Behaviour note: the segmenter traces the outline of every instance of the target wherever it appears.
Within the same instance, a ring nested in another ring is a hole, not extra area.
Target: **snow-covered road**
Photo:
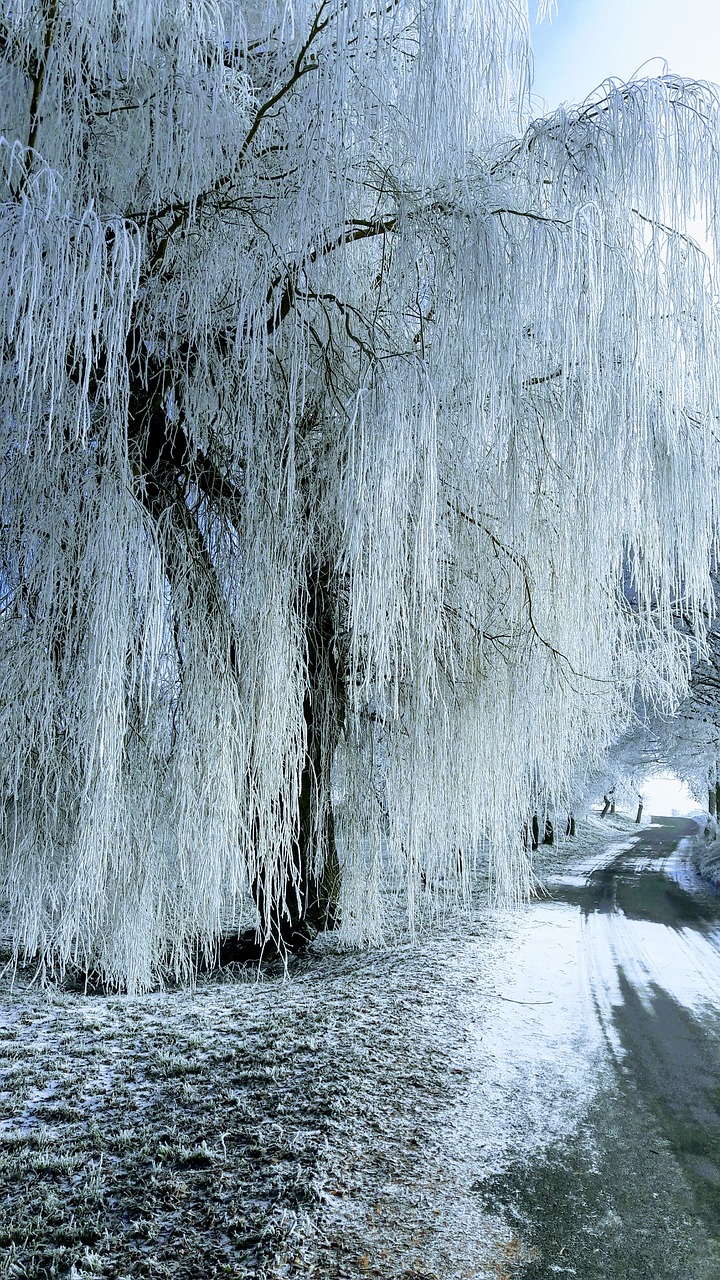
[[[563,1083],[585,1073],[582,1110],[573,1131],[554,1139],[528,1160],[538,1136],[530,1126],[511,1161],[501,1160],[499,1175],[485,1179],[486,1205],[503,1203],[507,1220],[515,1220],[536,1261],[515,1273],[526,1278],[571,1275],[590,1280],[716,1280],[720,1275],[720,899],[692,873],[687,852],[698,831],[692,822],[676,818],[658,820],[602,855],[579,861],[548,880],[552,899],[531,908],[524,927],[533,929],[533,942],[518,945],[535,953],[536,995],[552,1001],[524,1024],[528,1054],[549,1092],[551,1117],[559,1100],[564,1118]],[[518,1020],[508,1034],[508,1044],[523,1042],[523,1024]],[[548,1041],[552,1044],[549,1073],[541,1070]],[[565,942],[559,949],[553,939],[561,932]],[[531,990],[526,980],[517,989]]]
[[[141,999],[80,996],[6,981],[0,996],[0,1276],[132,1277],[343,1280],[543,1280],[562,1275],[588,1280],[720,1280],[720,967],[717,898],[693,879],[679,848],[690,829],[672,822],[606,838],[578,836],[571,864],[565,849],[548,881],[550,895],[511,915],[494,916],[482,907],[425,938],[358,955],[319,949],[299,962],[288,979],[205,981],[193,992],[165,992]]]

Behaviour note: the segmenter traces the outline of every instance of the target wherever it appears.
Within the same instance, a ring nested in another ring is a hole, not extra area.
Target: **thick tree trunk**
[[[285,885],[269,891],[262,875],[252,887],[259,915],[259,929],[218,939],[218,963],[225,963],[301,949],[319,930],[333,926],[339,891],[339,868],[330,795],[330,771],[344,716],[342,685],[336,657],[334,607],[327,568],[311,566],[296,607],[305,631],[307,681],[304,700],[306,754],[302,775],[291,870]],[[163,369],[141,370],[136,359],[131,365],[128,438],[142,477],[138,496],[156,523],[169,521],[188,544],[190,555],[181,565],[169,555],[164,562],[172,594],[177,576],[187,597],[187,563],[215,582],[214,598],[222,609],[223,590],[202,534],[183,496],[188,471],[210,499],[234,506],[241,500],[208,457],[194,456],[181,425],[167,422]],[[237,663],[232,621],[228,612],[228,650],[233,670]]]
[[[308,574],[308,605],[306,619],[307,655],[307,682],[304,701],[304,712],[307,735],[307,750],[301,788],[298,843],[302,880],[305,890],[305,917],[313,927],[326,928],[334,925],[339,889],[339,867],[331,799],[330,774],[344,719],[344,694],[335,645],[335,604],[331,593],[329,571],[324,567],[317,574]]]
[[[269,902],[261,886],[257,889],[262,928],[271,948],[281,954],[303,948],[319,931],[334,927],[340,884],[340,875],[330,791],[330,773],[344,718],[343,686],[335,649],[335,609],[327,568],[311,568],[307,572],[304,596],[296,606],[302,618],[306,639],[306,686],[303,706],[306,732],[306,755],[301,777],[297,833],[293,854],[293,869],[281,901]]]

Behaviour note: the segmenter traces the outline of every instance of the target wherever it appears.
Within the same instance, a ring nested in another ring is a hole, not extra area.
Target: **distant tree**
[[[685,694],[669,714],[639,715],[637,724],[612,748],[607,764],[616,774],[630,780],[669,769],[686,782],[698,802],[706,808],[712,819],[720,811],[720,583],[716,570],[712,576],[714,601],[696,645],[692,645],[688,687]],[[688,639],[692,639],[692,621],[679,610],[676,620],[677,629]]]
[[[260,940],[283,950],[332,917],[346,940],[373,940],[383,932],[383,883],[402,889],[412,916],[419,885],[465,881],[485,850],[500,895],[522,895],[530,881],[524,827],[550,804],[567,804],[580,761],[590,766],[628,720],[639,690],[659,703],[678,695],[687,666],[671,617],[677,599],[692,619],[708,606],[718,467],[719,359],[714,264],[686,234],[687,219],[702,217],[715,244],[720,176],[717,91],[675,78],[604,87],[583,105],[530,122],[528,17],[514,0],[261,0],[241,6],[229,0],[29,0],[0,7],[0,445],[3,876],[16,952],[94,968],[106,983],[137,990],[212,957],[220,933],[254,926]],[[627,609],[622,574],[629,564],[635,603]]]

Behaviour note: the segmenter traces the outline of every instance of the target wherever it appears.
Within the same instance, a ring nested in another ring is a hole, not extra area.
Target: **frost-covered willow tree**
[[[686,657],[671,624],[678,599],[693,619],[706,607],[716,519],[718,353],[712,261],[684,234],[688,219],[704,218],[714,244],[720,187],[719,106],[715,89],[671,78],[607,87],[581,107],[530,122],[528,14],[513,0],[4,0],[0,9],[0,505],[1,515],[0,722],[4,888],[16,952],[96,970],[108,984],[145,988],[165,972],[188,976],[221,932],[255,924],[260,938],[282,948],[331,915],[347,941],[381,935],[385,881],[404,894],[412,917],[435,885],[465,880],[486,851],[500,893],[521,894],[529,881],[522,826],[537,805],[560,799],[626,722],[639,693],[670,704],[685,677]]]
[[[699,645],[695,642],[690,646],[692,660],[688,690],[678,703],[662,713],[656,708],[639,706],[637,718],[606,754],[599,771],[590,781],[589,791],[593,798],[614,786],[618,793],[630,797],[641,792],[646,778],[669,769],[686,782],[699,805],[708,809],[710,816],[720,815],[720,578],[713,572],[714,606],[707,614]],[[693,619],[677,608],[676,626],[688,640],[695,640]]]

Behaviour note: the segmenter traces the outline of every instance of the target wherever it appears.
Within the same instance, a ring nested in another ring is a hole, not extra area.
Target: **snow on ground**
[[[631,902],[616,903],[613,913],[587,913],[581,921],[586,936],[582,948],[594,1001],[609,1042],[618,1051],[611,1012],[623,1002],[620,974],[651,1004],[651,992],[659,982],[674,1001],[690,1010],[701,1013],[706,1006],[718,1008],[716,946],[717,930],[708,925],[703,931],[690,927],[667,929],[665,921],[633,917]],[[697,822],[696,835],[681,839],[675,852],[655,858],[632,853],[651,820],[637,824],[625,815],[589,816],[583,827],[582,843],[584,856],[573,860],[571,874],[564,870],[561,856],[546,860],[544,871],[551,895],[555,889],[581,887],[615,855],[628,852],[628,864],[636,874],[655,871],[661,875],[663,885],[670,881],[693,894],[695,900],[707,890],[708,866],[714,856],[720,859],[717,845],[702,865],[702,855],[707,847],[703,834],[704,816],[693,810],[688,816]]]
[[[256,982],[205,982],[194,992],[171,992],[138,999],[91,997],[36,991],[20,981],[3,992],[0,1169],[5,1202],[0,1231],[1,1274],[140,1276],[357,1276],[496,1276],[510,1233],[483,1213],[471,1192],[472,1173],[437,1135],[438,1115],[464,1090],[469,1068],[465,1012],[457,1006],[473,948],[448,982],[448,948],[463,942],[447,936],[364,955],[329,953],[303,961],[286,981],[280,975]]]
[[[603,820],[598,809],[590,813],[578,823],[578,835],[572,840],[565,838],[550,846],[540,845],[535,855],[537,872],[539,879],[550,876],[555,880],[562,875],[567,862],[571,855],[573,873],[589,871],[607,862],[608,858],[630,847],[652,821],[651,814],[645,813],[639,824],[624,813],[608,814]]]
[[[586,995],[590,977],[582,959],[582,915],[568,905],[549,899],[517,913],[494,915],[481,903],[460,922],[447,922],[427,937],[360,954],[337,952],[330,939],[294,965],[289,975],[233,971],[201,981],[195,991],[169,991],[140,998],[86,996],[32,985],[27,975],[5,976],[0,987],[0,1276],[137,1277],[304,1277],[335,1280],[365,1276],[386,1280],[466,1280],[504,1276],[528,1254],[520,1238],[483,1207],[482,1180],[511,1160],[526,1158],[579,1125],[603,1079],[603,1033]],[[630,823],[612,819],[582,826],[573,846],[590,866],[611,843],[631,840]],[[562,867],[563,849],[544,850],[544,867]]]

